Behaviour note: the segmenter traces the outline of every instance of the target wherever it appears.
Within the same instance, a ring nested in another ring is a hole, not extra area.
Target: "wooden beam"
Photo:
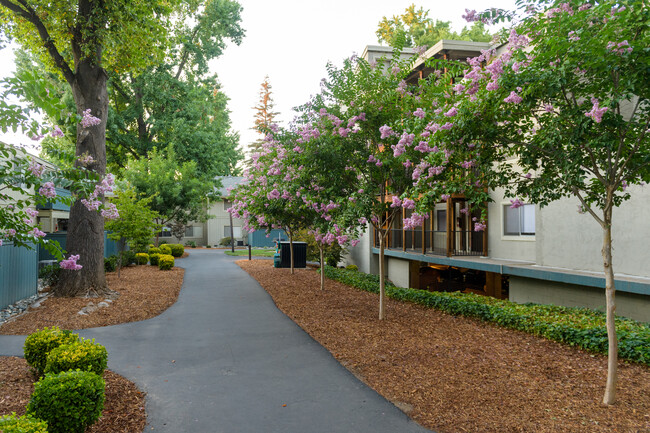
[[[447,201],[446,229],[447,239],[447,256],[450,257],[453,255],[453,249],[454,241],[453,237],[454,233],[454,210],[453,199],[449,198]]]

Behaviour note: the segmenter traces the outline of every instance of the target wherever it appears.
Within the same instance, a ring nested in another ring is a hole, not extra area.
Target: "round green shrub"
[[[136,263],[139,265],[145,265],[148,263],[149,259],[149,255],[146,253],[137,253],[136,256]]]
[[[89,371],[101,376],[105,370],[107,365],[107,352],[104,346],[95,343],[94,340],[84,340],[68,344],[61,345],[49,352],[44,372],[55,374],[66,371],[73,370]]]
[[[170,244],[168,245],[171,249],[171,255],[176,258],[182,256],[184,252],[184,249],[183,245],[177,244]]]
[[[166,245],[162,245],[159,247],[161,254],[171,255],[171,248],[169,245],[165,244]]]
[[[155,247],[151,247],[150,249],[149,247],[148,253],[149,255],[154,254],[159,254],[161,253],[160,248]]]
[[[162,254],[164,255],[160,255],[158,264],[160,270],[168,270],[174,267],[175,261],[174,257],[170,255],[166,255]]]
[[[158,266],[160,256],[163,255],[160,253],[150,253],[149,255],[149,259],[150,265],[154,266]]]
[[[68,371],[56,374],[48,374],[35,384],[33,393],[27,408],[27,413],[47,422],[49,433],[82,433],[100,417],[104,406],[105,396],[105,381],[94,372],[76,371]]]
[[[0,417],[0,432],[7,433],[48,433],[47,426],[47,422],[40,420],[29,415],[25,415],[19,418],[14,412],[10,415],[7,415]]]
[[[117,264],[117,256],[113,255],[107,258],[104,258],[104,264],[105,272],[113,272],[116,270]]]
[[[358,271],[358,269],[357,265],[349,265],[345,267],[347,268],[345,269],[356,271]]]
[[[39,376],[42,376],[46,367],[47,357],[50,351],[62,345],[77,342],[79,338],[77,334],[75,334],[68,330],[62,330],[58,327],[46,328],[38,330],[27,337],[24,344],[24,356],[27,363],[36,370]]]

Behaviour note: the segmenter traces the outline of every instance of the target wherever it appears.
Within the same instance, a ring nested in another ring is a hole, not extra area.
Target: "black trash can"
[[[304,242],[293,242],[294,260],[294,268],[305,268],[307,259],[307,244]],[[290,242],[280,242],[280,263],[278,267],[283,268],[291,268],[290,255]]]

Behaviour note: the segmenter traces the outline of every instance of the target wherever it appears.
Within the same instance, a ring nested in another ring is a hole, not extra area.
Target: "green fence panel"
[[[38,252],[36,248],[30,249],[23,247],[16,247],[10,242],[5,242],[0,248],[0,309],[12,304],[19,300],[29,297],[36,294],[38,289]]]

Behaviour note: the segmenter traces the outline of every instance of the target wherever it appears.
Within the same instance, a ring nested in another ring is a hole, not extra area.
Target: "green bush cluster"
[[[55,374],[70,370],[90,371],[100,376],[104,373],[107,365],[107,352],[104,346],[95,343],[94,340],[84,340],[61,345],[51,350],[47,356],[47,361],[45,369],[46,374],[51,373]]]
[[[146,253],[137,253],[136,256],[136,261],[138,265],[146,265],[149,261],[149,255]]]
[[[185,243],[185,247],[186,246],[194,248],[196,247],[196,242],[194,241],[186,241]]]
[[[219,244],[223,246],[230,246],[232,241],[231,237],[225,237],[220,240]]]
[[[168,246],[170,247],[171,251],[171,255],[176,258],[180,257],[183,255],[184,251],[184,246],[180,244],[169,244]]]
[[[27,337],[24,344],[24,356],[27,363],[34,369],[40,377],[44,374],[46,367],[48,354],[54,349],[62,345],[78,342],[77,335],[68,330],[62,330],[58,327],[46,328],[38,330]]]
[[[117,256],[114,255],[107,258],[104,258],[104,266],[105,272],[113,272],[116,270],[117,266]]]
[[[34,385],[34,390],[27,408],[27,413],[47,422],[49,433],[82,433],[101,416],[105,399],[105,381],[95,373],[75,370],[52,374],[48,374]]]
[[[160,248],[154,247],[150,247],[148,251],[148,253],[149,255],[154,254],[161,254]]]
[[[513,302],[474,294],[435,292],[397,287],[386,281],[386,294],[393,299],[415,303],[444,311],[450,314],[476,318],[505,327],[522,331],[598,353],[606,354],[608,346],[605,313],[588,309],[532,304],[517,304]],[[619,317],[615,319],[619,343],[619,357],[632,361],[650,365],[650,324]],[[324,272],[327,277],[365,291],[379,293],[379,277],[351,270],[326,267]]]
[[[33,417],[30,415],[26,415],[19,417],[14,413],[0,417],[0,432],[5,433],[48,433],[47,426],[47,422],[41,420]]]
[[[159,264],[159,259],[162,254],[160,253],[150,253],[149,256],[149,261],[150,265],[154,266],[158,266]]]
[[[159,256],[158,261],[158,265],[160,270],[168,270],[173,268],[175,263],[175,258],[171,255],[163,254]]]
[[[358,271],[358,267],[355,265],[348,265],[344,268],[352,271]]]
[[[171,248],[168,244],[164,244],[159,246],[160,252],[162,254],[167,255],[171,255]]]

